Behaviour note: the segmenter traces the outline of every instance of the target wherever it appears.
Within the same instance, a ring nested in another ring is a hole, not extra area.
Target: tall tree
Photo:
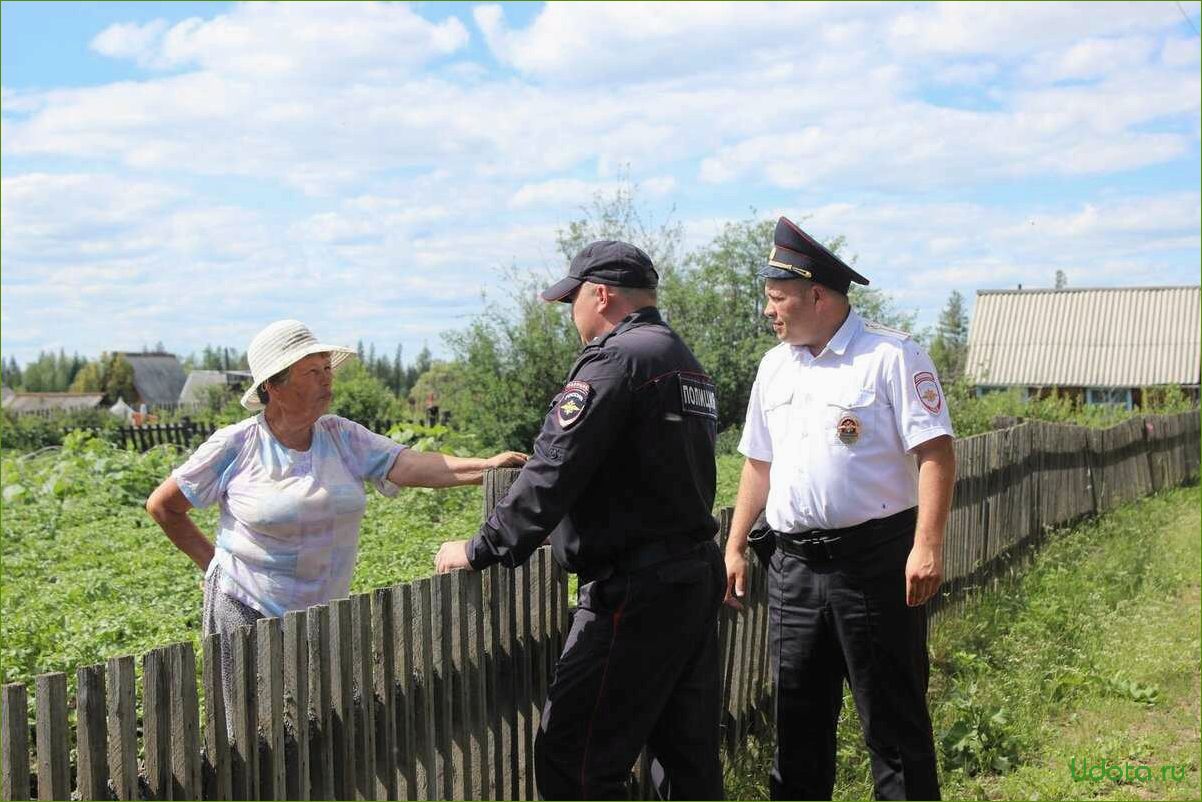
[[[662,278],[671,273],[680,262],[684,232],[682,223],[671,221],[671,212],[665,220],[657,221],[638,202],[638,184],[630,181],[628,170],[622,170],[617,188],[608,194],[600,191],[595,193],[589,203],[580,207],[581,216],[557,232],[557,247],[565,262],[570,261],[586,244],[601,239],[614,239],[626,241],[643,249],[651,258]]]
[[[949,385],[963,376],[966,362],[969,321],[964,306],[963,295],[954,289],[950,294],[946,304],[940,315],[937,331],[931,343],[930,355],[942,380]]]
[[[0,381],[6,386],[12,389],[16,389],[22,387],[22,372],[15,358],[11,356],[6,360],[0,362]]]
[[[774,221],[753,218],[725,225],[715,240],[686,256],[681,268],[666,277],[661,285],[660,305],[669,323],[690,347],[716,384],[720,428],[742,423],[760,357],[777,342],[763,315],[763,282],[755,275],[771,246]]]

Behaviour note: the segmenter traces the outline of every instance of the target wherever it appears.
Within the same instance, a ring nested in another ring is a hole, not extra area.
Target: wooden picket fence
[[[212,424],[187,420],[174,423],[156,423],[137,426],[125,426],[111,429],[97,428],[88,429],[98,436],[109,441],[123,449],[131,448],[143,452],[147,451],[157,446],[168,444],[188,448],[193,447],[214,433],[217,427]],[[392,420],[376,420],[367,424],[368,428],[375,432],[384,433],[399,422]]]
[[[566,577],[544,546],[524,567],[435,576],[341,599],[245,628],[233,638],[234,698],[224,699],[213,637],[203,640],[200,670],[190,642],[153,649],[139,661],[127,655],[76,671],[77,693],[69,700],[65,673],[36,676],[32,728],[27,688],[18,682],[4,686],[0,749],[1,799],[85,799],[534,799],[533,744],[548,686],[570,622]],[[1014,569],[1048,531],[1155,491],[1198,480],[1199,418],[1196,412],[1136,419],[1106,430],[1034,422],[957,441],[958,477],[945,548],[946,587],[934,612],[946,616],[974,589]],[[718,622],[722,658],[723,740],[729,753],[771,718],[772,696],[767,638],[767,576],[754,559],[743,613],[724,608]],[[517,471],[499,469],[485,479],[485,512],[505,494]],[[645,754],[636,768],[631,794],[644,799],[651,794]],[[721,511],[720,544],[728,532],[732,511]]]
[[[217,428],[211,424],[188,421],[167,424],[159,423],[137,426],[126,426],[113,429],[94,428],[90,430],[99,437],[107,440],[123,449],[131,448],[141,452],[147,451],[157,446],[168,444],[186,448],[194,447],[212,434]]]
[[[958,609],[973,590],[1021,569],[1048,532],[1157,491],[1199,479],[1199,412],[1194,412],[1134,418],[1104,430],[1036,421],[956,441],[957,481],[944,544],[944,585],[940,595],[930,606],[936,618]]]

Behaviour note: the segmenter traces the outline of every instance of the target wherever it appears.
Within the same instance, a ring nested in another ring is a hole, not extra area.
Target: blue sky
[[[787,214],[820,239],[844,235],[861,271],[929,326],[952,290],[1049,285],[1061,269],[1072,286],[1197,284],[1201,249],[1199,3],[882,4],[70,3],[0,2],[0,348],[23,363],[45,348],[94,354],[160,342],[183,355],[210,344],[242,347],[271,319],[297,316],[327,340],[445,353],[441,333],[464,325],[501,287],[507,266],[543,277],[562,270],[554,237],[596,193],[609,193],[629,174],[649,218],[682,222],[689,248],[704,245],[730,220]]]

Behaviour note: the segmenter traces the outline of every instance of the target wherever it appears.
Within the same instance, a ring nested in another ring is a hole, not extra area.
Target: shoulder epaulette
[[[878,334],[895,338],[896,339],[905,340],[910,338],[910,334],[902,330],[886,326],[874,321],[865,321],[864,326],[865,330]]]

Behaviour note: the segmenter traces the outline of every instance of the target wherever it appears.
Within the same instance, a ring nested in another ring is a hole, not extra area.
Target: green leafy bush
[[[79,429],[100,429],[106,433],[121,427],[121,420],[104,409],[95,409],[59,413],[47,416],[39,415],[17,415],[5,409],[0,417],[0,447],[22,451],[31,451],[45,447],[61,445],[66,433]]]

